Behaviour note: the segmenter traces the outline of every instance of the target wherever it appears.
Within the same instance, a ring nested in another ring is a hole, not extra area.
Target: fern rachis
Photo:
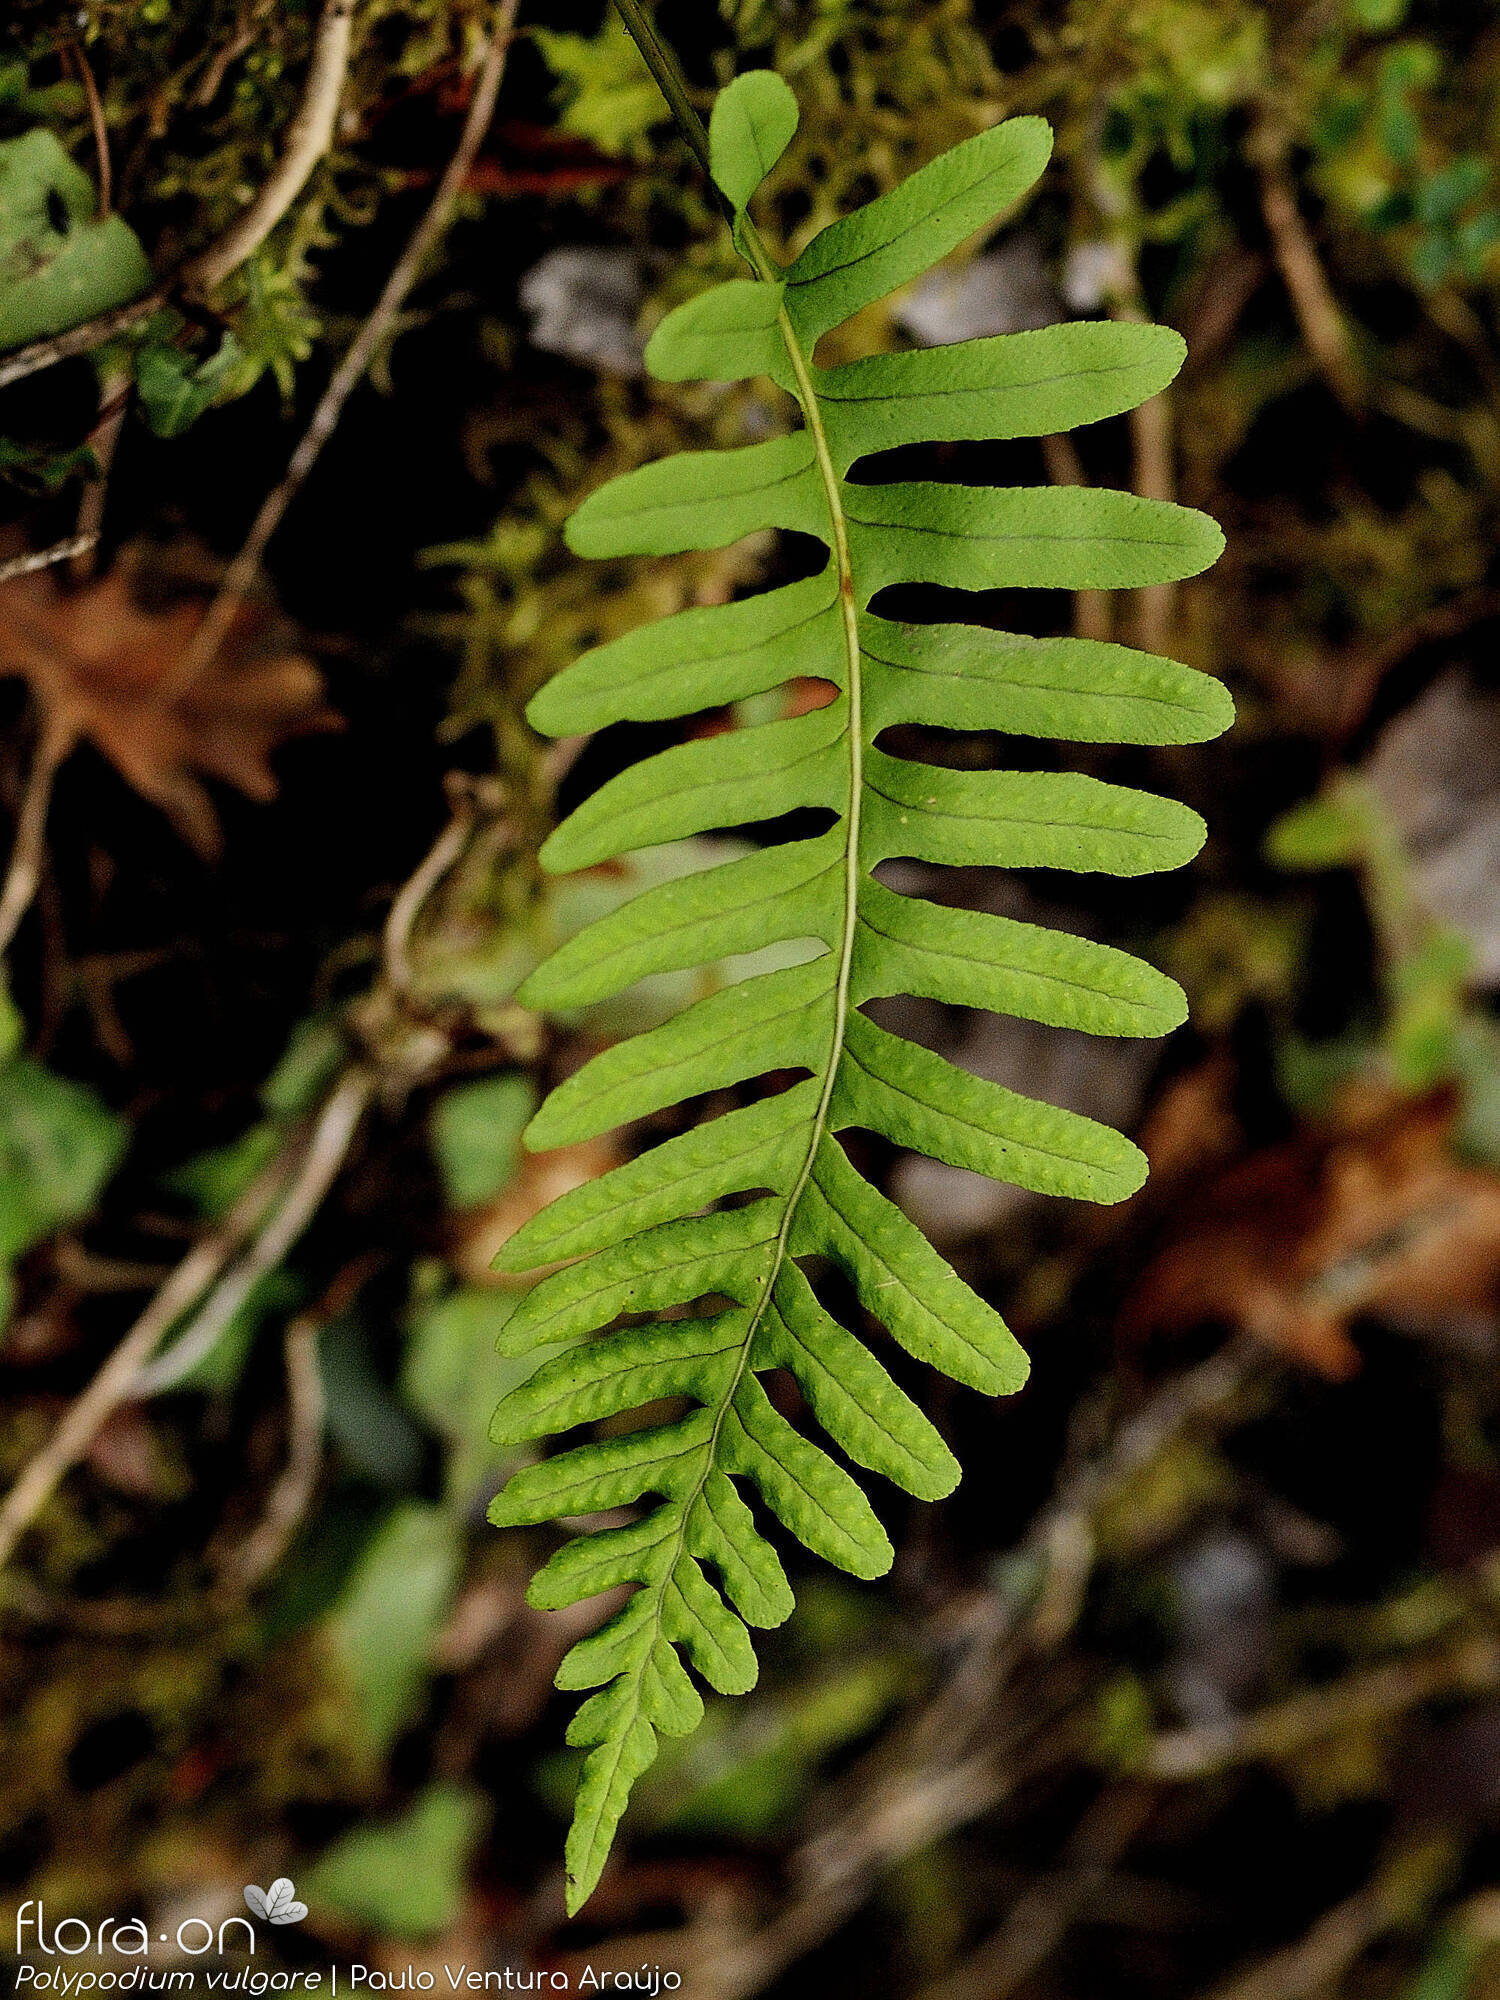
[[[1094,641],[1024,638],[960,626],[893,625],[868,607],[888,585],[1132,587],[1193,575],[1218,554],[1218,530],[1188,510],[1111,491],[849,484],[850,466],[869,451],[921,440],[1038,436],[1130,409],[1175,374],[1182,343],[1160,328],[1089,323],[822,368],[812,358],[819,336],[921,271],[1022,196],[1044,167],[1051,139],[1040,119],[1015,119],[977,136],[818,236],[786,270],[767,256],[745,207],[796,129],[795,100],[775,76],[752,71],[719,96],[711,128],[711,167],[755,277],[718,286],[667,317],[647,348],[648,367],[665,379],[767,374],[796,400],[802,429],[738,451],[686,454],[610,481],[572,516],[568,542],[579,555],[671,554],[779,526],[819,536],[830,552],[821,574],[728,606],[686,612],[587,653],[540,693],[529,713],[550,734],[681,715],[813,675],[837,690],[825,708],[660,753],[609,781],[552,834],[542,859],[565,871],[663,841],[819,806],[834,819],[829,831],[656,886],[571,940],[522,989],[528,1005],[576,1007],[654,973],[811,938],[817,956],[742,980],[595,1058],[551,1095],[527,1133],[534,1148],[574,1143],[688,1098],[787,1070],[804,1079],[687,1131],[553,1203],[506,1246],[509,1269],[568,1261],[531,1290],[502,1336],[508,1351],[567,1342],[501,1405],[497,1438],[541,1437],[674,1397],[692,1406],[670,1421],[578,1446],[517,1472],[492,1510],[498,1524],[529,1523],[658,1501],[637,1519],[565,1543],[533,1580],[532,1601],[553,1608],[628,1583],[625,1607],[567,1655],[558,1686],[593,1689],[568,1734],[588,1749],[568,1851],[570,1908],[593,1889],[632,1785],[666,1734],[692,1729],[703,1705],[682,1657],[718,1692],[747,1691],[756,1673],[747,1627],[778,1624],[793,1606],[786,1577],[737,1480],[814,1552],[864,1578],[891,1562],[886,1535],[853,1475],[777,1412],[759,1376],[784,1369],[843,1456],[926,1499],[951,1491],[959,1470],[937,1433],[864,1342],[824,1310],[798,1260],[825,1257],[848,1275],[860,1304],[907,1352],[990,1394],[1019,1387],[1027,1363],[1004,1324],[853,1165],[836,1135],[855,1127],[1033,1190],[1117,1202],[1141,1184],[1143,1157],[1109,1128],[1000,1089],[879,1028],[862,1010],[868,1000],[907,992],[1099,1033],[1160,1034],[1182,1019],[1181,994],[1158,972],[1106,946],[895,894],[872,873],[883,859],[1140,873],[1185,863],[1203,839],[1198,817],[1169,801],[1075,774],[945,770],[892,757],[875,739],[897,722],[1144,744],[1202,741],[1228,724],[1221,687],[1180,664]],[[726,1300],[729,1306],[607,1330],[619,1319]]]

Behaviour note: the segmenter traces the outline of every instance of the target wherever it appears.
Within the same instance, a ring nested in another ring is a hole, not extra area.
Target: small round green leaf
[[[714,180],[736,210],[741,212],[784,152],[797,128],[799,114],[796,99],[787,84],[772,70],[754,70],[737,77],[717,98],[711,117],[710,134],[711,167]]]

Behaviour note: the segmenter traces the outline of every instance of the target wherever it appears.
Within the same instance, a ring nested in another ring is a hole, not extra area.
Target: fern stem
[[[660,36],[650,15],[640,0],[614,0],[617,12],[667,102],[680,133],[696,159],[709,185],[710,192],[729,220],[738,246],[763,280],[779,280],[782,271],[766,247],[748,213],[739,219],[737,228],[735,210],[712,177],[709,133],[691,100],[688,83],[673,49]]]
[[[847,1019],[857,913],[863,766],[861,659],[852,559],[839,479],[822,418],[809,364],[784,305],[776,320],[794,377],[795,394],[812,442],[828,509],[845,643],[850,757],[843,923],[839,942],[832,1037],[818,1104],[811,1121],[808,1152],[788,1199],[760,1298],[750,1312],[742,1357],[716,1414],[699,1491],[716,1459],[719,1434],[747,1367],[757,1331],[783,1263],[798,1204],[813,1171],[836,1081]],[[737,217],[713,181],[709,135],[690,98],[687,82],[674,52],[661,37],[641,0],[615,0],[617,11],[668,103],[678,128],[731,217],[737,245],[763,281],[779,281],[783,273],[748,214]],[[683,1533],[694,1502],[683,1509]]]
[[[847,1022],[857,916],[864,753],[860,639],[851,550],[838,473],[822,419],[810,364],[783,306],[777,321],[794,379],[795,395],[811,438],[828,509],[832,553],[836,571],[847,662],[846,719],[849,747],[849,790],[845,824],[844,910],[839,941],[832,1030],[818,1103],[810,1121],[807,1150],[798,1175],[787,1196],[777,1237],[757,1299],[747,1309],[744,1337],[736,1366],[718,1401],[697,1481],[679,1500],[674,1549],[655,1586],[650,1622],[659,1628],[667,1591],[686,1548],[690,1522],[718,1460],[722,1431],[750,1365],[760,1327],[785,1261],[798,1207],[815,1166],[837,1080]],[[709,138],[687,95],[687,86],[673,54],[660,39],[638,0],[614,0],[621,17],[671,107],[680,131],[707,173],[709,169]],[[783,273],[746,214],[735,229],[736,244],[763,280],[778,281]],[[634,1688],[635,1712],[639,1714],[644,1661]]]
[[[614,0],[617,12],[656,82],[683,137],[709,181],[714,196],[728,212],[728,205],[712,180],[708,132],[691,101],[687,82],[673,50],[660,38],[652,18],[639,0]]]

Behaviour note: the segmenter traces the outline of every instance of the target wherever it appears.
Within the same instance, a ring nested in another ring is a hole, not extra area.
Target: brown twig
[[[18,350],[0,360],[0,388],[90,350],[122,334],[170,303],[177,293],[211,293],[255,251],[288,210],[331,141],[339,97],[348,66],[354,0],[328,0],[318,26],[302,101],[287,131],[279,160],[257,197],[222,237],[137,299]]]
[[[1160,1779],[1183,1783],[1254,1761],[1286,1758],[1352,1726],[1371,1730],[1433,1700],[1493,1691],[1500,1683],[1500,1642],[1491,1636],[1471,1635],[1449,1641],[1421,1655],[1391,1661],[1296,1695],[1267,1708],[1220,1723],[1176,1731],[1158,1737],[1144,1760],[1145,1772]]]
[[[286,132],[278,162],[256,196],[230,229],[190,265],[190,286],[211,293],[258,249],[298,197],[312,172],[332,144],[338,107],[349,65],[354,7],[353,0],[326,0],[318,22],[302,101]]]
[[[886,1867],[999,1805],[1025,1777],[1029,1763],[1081,1750],[1089,1727],[1085,1712],[1093,1684],[1063,1670],[1057,1651],[1075,1622],[1093,1566],[1096,1522],[1104,1510],[1178,1439],[1198,1429],[1226,1424],[1265,1370],[1264,1357],[1248,1342],[1237,1342],[1161,1388],[1099,1451],[1069,1472],[1017,1551],[1017,1571],[1032,1571],[1035,1581],[1026,1602],[1011,1601],[990,1590],[977,1595],[966,1619],[955,1665],[921,1717],[871,1754],[839,1789],[824,1826],[805,1841],[790,1863],[788,1892],[772,1921],[750,1935],[733,1935],[703,1968],[703,1994],[715,2000],[744,2000],[853,1914]],[[1020,1667],[1032,1665],[1021,1685]]]
[[[1176,500],[1172,404],[1169,390],[1163,390],[1132,410],[1129,417],[1133,465],[1132,488],[1138,495],[1161,501]],[[1146,651],[1159,654],[1169,645],[1176,614],[1177,586],[1170,582],[1142,586],[1133,593],[1136,644]],[[1134,312],[1118,316],[1133,318],[1140,316]]]
[[[42,550],[27,553],[0,562],[0,584],[74,558],[93,546],[88,535],[76,534]]]
[[[77,518],[77,539],[86,545],[73,559],[71,571],[75,583],[86,581],[93,571],[97,545],[101,535],[111,469],[131,397],[131,375],[128,366],[113,366],[101,370],[98,419],[89,437],[96,465],[95,473],[85,481]]]
[[[8,950],[17,929],[33,900],[40,882],[45,850],[45,828],[56,772],[75,740],[71,733],[43,726],[22,799],[11,854],[0,896],[0,957]]]
[[[223,1277],[195,1317],[166,1351],[140,1368],[131,1389],[135,1396],[150,1396],[175,1386],[211,1352],[256,1285],[280,1264],[311,1223],[342,1166],[375,1086],[373,1075],[356,1067],[345,1074],[327,1096],[280,1203],[269,1217],[238,1264]]]
[[[1398,1849],[1357,1892],[1323,1913],[1304,1936],[1291,1945],[1212,1989],[1206,2000],[1301,2000],[1331,1991],[1341,1974],[1381,1935],[1410,1922],[1429,1906],[1443,1884],[1448,1867],[1441,1843],[1419,1842]]]
[[[0,359],[0,389],[65,360],[88,352],[111,339],[116,338],[169,303],[174,281],[165,278],[136,300],[99,315],[64,332],[36,341]]]
[[[382,937],[382,965],[386,988],[399,1001],[409,1001],[415,988],[409,954],[410,938],[417,918],[429,895],[459,860],[472,832],[480,801],[473,786],[449,781],[449,794],[452,816],[420,864],[393,899]]]
[[[368,1073],[347,1073],[327,1099],[311,1139],[304,1145],[291,1141],[237,1202],[227,1218],[191,1251],[109,1356],[82,1394],[72,1403],[47,1444],[26,1465],[0,1507],[0,1569],[8,1563],[20,1539],[116,1407],[146,1391],[151,1357],[172,1326],[213,1286],[199,1316],[170,1353],[178,1375],[212,1344],[255,1282],[280,1261],[310,1220],[342,1161],[374,1083]],[[261,1230],[240,1262],[225,1272],[241,1243],[259,1223]],[[283,1198],[264,1221],[279,1193]],[[183,1357],[189,1340],[194,1351]]]
[[[1264,117],[1252,136],[1249,152],[1258,172],[1261,207],[1275,262],[1282,277],[1307,350],[1334,394],[1347,410],[1357,413],[1363,402],[1363,378],[1352,349],[1348,328],[1301,212],[1287,164],[1289,142],[1276,121]]]
[[[1013,1903],[1003,1924],[955,1969],[921,1988],[917,2000],[1005,2000],[1047,1961],[1077,1917],[1093,1905],[1127,1849],[1141,1831],[1156,1800],[1147,1788],[1125,1786],[1106,1788],[1093,1801],[1067,1843],[1059,1870],[1034,1884]]]
[[[253,1591],[276,1567],[301,1522],[315,1490],[319,1470],[326,1399],[317,1353],[318,1334],[327,1314],[320,1312],[296,1315],[286,1330],[284,1345],[288,1415],[288,1435],[286,1461],[267,1498],[260,1520],[248,1537],[236,1544],[219,1577],[220,1595],[237,1599]]]
[[[1114,275],[1104,290],[1110,317],[1127,323],[1147,322],[1138,269],[1139,244],[1130,223],[1123,192],[1102,169],[1106,104],[1101,94],[1095,104],[1086,158],[1091,195],[1106,232]],[[1138,496],[1170,502],[1176,494],[1170,391],[1164,389],[1131,411],[1128,419],[1132,444],[1132,487]],[[1147,651],[1161,651],[1167,646],[1175,619],[1177,586],[1170,582],[1139,587],[1131,594],[1135,641]]]
[[[1075,1714],[1080,1691],[1075,1677],[1054,1674],[1048,1687],[1037,1686],[1024,1723],[1006,1710],[1003,1726],[997,1690],[986,1707],[987,1742],[965,1755],[954,1748],[944,1759],[908,1761],[908,1740],[888,1752],[875,1783],[865,1783],[792,1858],[788,1889],[771,1920],[753,1933],[731,1932],[698,1969],[693,2000],[746,2000],[774,1982],[779,1972],[822,1943],[857,1911],[885,1871],[994,1809],[1039,1770],[1083,1749],[1085,1738]]]
[[[255,1285],[282,1261],[315,1216],[345,1160],[361,1120],[377,1089],[389,1078],[408,1086],[417,1072],[397,1054],[387,1067],[378,1053],[368,1062],[349,1066],[329,1091],[310,1132],[291,1137],[218,1227],[205,1236],[182,1261],[63,1418],[50,1440],[26,1465],[0,1507],[0,1570],[9,1562],[20,1539],[70,1469],[79,1461],[103,1422],[122,1401],[163,1390],[183,1377],[211,1348]],[[387,921],[386,959],[400,958],[405,945],[391,942],[391,926],[401,924],[408,935],[421,903],[402,894]],[[417,871],[428,894],[447,869],[447,844],[442,836]],[[155,1366],[150,1365],[162,1341],[196,1304],[200,1311]],[[399,1006],[400,995],[382,983],[377,994],[388,1005]],[[454,825],[469,830],[473,816],[455,813]],[[436,849],[444,850],[445,866],[432,866]],[[232,1262],[253,1231],[258,1231],[238,1262]]]
[[[252,46],[260,25],[271,11],[273,0],[258,0],[254,7],[242,7],[235,32],[225,44],[213,54],[193,95],[193,103],[200,109],[207,108],[216,96],[231,65]]]
[[[490,124],[513,36],[518,0],[499,0],[488,46],[460,138],[428,206],[389,275],[379,297],[326,387],[280,482],[264,500],[243,546],[231,563],[212,603],[163,694],[163,699],[175,699],[213,661],[260,569],[266,547],[339,421],[349,395],[366,372],[417,279],[424,262],[447,226],[455,201]]]
[[[205,1236],[181,1262],[82,1393],[68,1409],[49,1441],[24,1467],[0,1506],[0,1569],[8,1563],[20,1539],[70,1469],[80,1460],[110,1412],[131,1395],[140,1370],[167,1332],[221,1272],[273,1198],[290,1162],[286,1151],[255,1179],[220,1225]]]
[[[66,45],[67,55],[79,74],[87,103],[96,155],[98,184],[97,199],[97,215],[101,219],[110,214],[112,201],[112,165],[103,106],[96,80],[81,43],[74,37]]]

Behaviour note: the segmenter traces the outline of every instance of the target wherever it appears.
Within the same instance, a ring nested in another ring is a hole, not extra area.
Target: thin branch
[[[1059,1870],[1031,1886],[1013,1902],[1003,1924],[955,1968],[922,1988],[917,2000],[1005,2000],[1048,1960],[1078,1916],[1092,1909],[1124,1854],[1145,1825],[1156,1799],[1147,1787],[1108,1787],[1094,1799],[1069,1840]]]
[[[173,1388],[211,1352],[256,1285],[281,1263],[315,1216],[342,1166],[374,1087],[374,1077],[358,1068],[346,1074],[326,1099],[285,1197],[257,1235],[242,1260],[221,1280],[196,1316],[166,1351],[139,1371],[130,1393],[141,1398]]]
[[[113,1351],[80,1397],[70,1406],[48,1443],[29,1461],[0,1506],[0,1569],[8,1563],[19,1541],[69,1471],[77,1464],[114,1408],[145,1393],[151,1356],[175,1323],[218,1280],[196,1321],[166,1357],[179,1364],[172,1380],[211,1346],[256,1281],[282,1259],[310,1220],[343,1159],[373,1085],[371,1076],[358,1071],[346,1075],[326,1102],[311,1141],[303,1148],[290,1144],[252,1184],[224,1221],[192,1250]],[[238,1248],[284,1187],[286,1193],[240,1263],[221,1277]],[[183,1355],[190,1340],[195,1351]]]
[[[60,562],[68,561],[87,551],[92,545],[92,539],[86,535],[76,534],[44,549],[25,554],[0,562],[0,584],[43,569]]]
[[[255,251],[288,210],[332,140],[338,102],[348,65],[354,0],[328,0],[318,26],[302,102],[289,127],[280,158],[259,195],[218,241],[158,282],[141,297],[48,338],[31,343],[0,360],[0,388],[73,357],[79,356],[126,332],[167,305],[178,292],[210,293]]]
[[[73,38],[66,44],[68,54],[80,77],[88,106],[96,157],[98,183],[97,200],[97,216],[102,219],[110,214],[112,202],[112,166],[103,106],[96,80],[81,43]]]
[[[287,1327],[284,1346],[288,1410],[287,1459],[267,1498],[262,1516],[251,1534],[236,1545],[219,1578],[220,1595],[239,1597],[249,1593],[270,1574],[282,1557],[310,1503],[318,1478],[326,1400],[317,1354],[317,1338],[325,1316],[323,1312],[299,1314]]]
[[[459,142],[419,223],[389,275],[377,301],[330,380],[278,486],[264,500],[244,544],[230,566],[191,643],[162,692],[163,700],[176,699],[213,661],[258,573],[268,544],[339,421],[348,396],[367,371],[419,275],[425,260],[447,227],[454,204],[491,122],[513,35],[519,0],[499,0],[492,33]]]
[[[1075,1752],[1087,1741],[1096,1685],[1076,1677],[1058,1653],[1078,1614],[1093,1566],[1097,1521],[1139,1475],[1185,1434],[1226,1426],[1264,1370],[1263,1356],[1250,1341],[1232,1344],[1164,1386],[1121,1426],[1105,1447],[1069,1472],[1016,1551],[1016,1569],[1036,1577],[1029,1599],[1018,1602],[990,1589],[978,1594],[959,1640],[957,1663],[923,1715],[870,1754],[843,1785],[825,1826],[805,1840],[789,1862],[787,1892],[774,1918],[750,1935],[736,1934],[700,1969],[704,2000],[746,2000],[850,1917],[888,1866],[992,1810],[1014,1791],[1043,1752],[1055,1763],[1060,1741],[1076,1735]],[[1018,1669],[1028,1661],[1036,1670],[1018,1687]],[[934,1642],[953,1647],[953,1632],[936,1632]]]
[[[22,347],[0,360],[0,389],[72,357],[80,356],[122,334],[170,303],[174,281],[165,278],[136,300],[99,315],[68,330]]]
[[[1352,348],[1347,325],[1300,210],[1287,163],[1287,139],[1269,119],[1253,133],[1249,153],[1258,171],[1261,207],[1275,261],[1283,280],[1306,347],[1333,393],[1349,412],[1358,412],[1365,398],[1362,376]]]
[[[1173,501],[1176,497],[1171,390],[1164,389],[1132,410],[1129,417],[1133,463],[1132,487],[1136,493],[1152,500]],[[1160,653],[1169,647],[1176,614],[1178,586],[1170,582],[1143,586],[1134,591],[1135,643],[1147,652]],[[1133,312],[1119,317],[1137,318]]]
[[[7,951],[40,883],[45,850],[45,829],[56,771],[72,746],[73,734],[44,725],[21,803],[11,855],[0,896],[0,957]]]
[[[382,937],[382,960],[385,983],[398,1002],[410,1000],[414,985],[408,950],[414,924],[429,895],[460,858],[472,832],[479,802],[473,787],[460,787],[450,779],[449,789],[452,816],[425,857],[393,899]]]
[[[1085,162],[1092,200],[1105,231],[1112,273],[1103,290],[1111,318],[1139,325],[1148,321],[1139,273],[1139,242],[1128,215],[1122,190],[1102,168],[1105,128],[1105,106],[1102,96],[1096,100]],[[1128,421],[1132,446],[1132,490],[1144,498],[1168,502],[1176,500],[1172,408],[1167,388],[1130,411]],[[1168,645],[1176,614],[1177,586],[1170,582],[1138,587],[1130,596],[1135,643],[1147,651],[1160,652]]]
[[[111,470],[131,398],[131,374],[128,366],[111,366],[101,371],[99,406],[100,413],[88,440],[93,450],[97,470],[85,481],[77,518],[77,539],[86,545],[72,561],[71,571],[74,582],[85,582],[93,572],[96,547],[101,535]]]
[[[1289,1697],[1284,1701],[1229,1721],[1163,1734],[1153,1743],[1142,1764],[1146,1773],[1160,1779],[1186,1783],[1245,1763],[1285,1759],[1343,1731],[1376,1729],[1431,1701],[1490,1692],[1500,1685],[1500,1642],[1488,1635],[1468,1635],[1420,1655],[1391,1661]]]
[[[1381,1935],[1410,1924],[1429,1907],[1446,1882],[1450,1862],[1444,1842],[1419,1840],[1397,1850],[1357,1892],[1323,1913],[1301,1939],[1214,1988],[1206,2000],[1301,2000],[1330,1991],[1341,1976]]]
[[[204,1236],[178,1266],[81,1394],[70,1406],[47,1444],[25,1465],[0,1507],[0,1569],[10,1561],[18,1542],[68,1472],[87,1451],[95,1435],[112,1410],[131,1395],[140,1369],[170,1328],[215,1279],[270,1203],[289,1166],[286,1152],[259,1174],[218,1227]]]
[[[214,53],[193,96],[193,102],[199,109],[205,109],[212,104],[231,65],[253,45],[260,26],[271,10],[273,0],[257,0],[257,4],[241,11],[236,31],[224,45]]]
[[[316,31],[302,102],[287,130],[277,166],[235,224],[190,266],[190,284],[196,289],[211,293],[256,251],[286,214],[333,141],[338,106],[349,64],[355,0],[326,0]]]

